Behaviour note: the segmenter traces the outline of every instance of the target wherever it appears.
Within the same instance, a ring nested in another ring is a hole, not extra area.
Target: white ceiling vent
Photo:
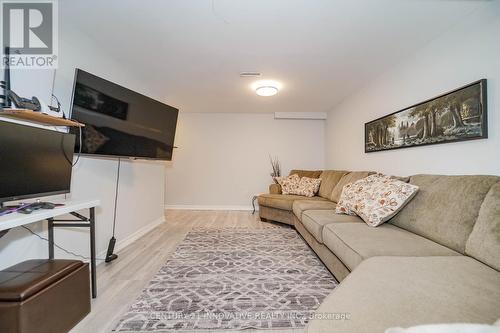
[[[261,76],[261,73],[260,72],[250,71],[240,72],[240,77],[257,77]]]

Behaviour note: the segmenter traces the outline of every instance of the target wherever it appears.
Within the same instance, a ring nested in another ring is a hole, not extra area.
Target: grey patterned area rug
[[[239,330],[252,328],[265,329],[303,328],[314,311],[328,294],[336,287],[337,282],[295,230],[285,227],[272,227],[261,229],[193,229],[188,235],[130,308],[119,321],[113,331],[124,332],[166,332],[174,330],[187,331],[228,329]]]

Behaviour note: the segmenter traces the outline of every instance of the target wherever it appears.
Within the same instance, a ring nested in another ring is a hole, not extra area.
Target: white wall
[[[430,43],[418,53],[402,62],[357,93],[344,101],[330,112],[327,122],[327,167],[343,169],[370,169],[398,175],[407,175],[419,173],[456,174],[500,174],[500,118],[498,114],[500,95],[500,2],[491,2],[452,29]],[[488,111],[489,139],[364,154],[364,123],[475,81],[482,78],[488,78]]]
[[[130,161],[126,160],[121,163],[116,234],[119,247],[125,245],[164,219],[164,196],[165,162]],[[56,71],[54,93],[59,98],[66,113],[69,109],[73,84],[74,72],[76,67],[86,70],[150,96],[154,98],[159,95],[140,78],[132,74],[130,70],[102,52],[102,48],[95,44],[83,34],[73,29],[70,22],[60,22],[60,42],[59,67]],[[73,170],[71,193],[70,198],[75,199],[97,198],[101,200],[101,207],[96,210],[97,225],[96,230],[97,252],[103,255],[112,232],[113,213],[115,193],[115,182],[117,174],[117,160],[82,157]],[[0,269],[30,258],[47,258],[47,244],[21,228],[16,228],[0,239]],[[69,250],[87,256],[89,255],[89,246],[88,229],[56,229],[56,242]],[[52,84],[48,85],[51,71],[34,70],[22,75],[27,80],[22,94],[41,96],[44,92],[52,90]],[[43,236],[46,235],[45,223],[38,223],[28,226]],[[71,257],[56,249],[56,257]],[[62,197],[50,198],[56,201]],[[17,75],[16,86],[20,83]]]
[[[210,208],[249,209],[252,196],[266,191],[271,181],[269,155],[278,156],[285,173],[294,168],[313,169],[322,169],[324,165],[324,120],[275,120],[273,114],[260,114],[184,113],[180,112],[176,140],[176,144],[179,148],[174,150],[173,160],[167,168],[167,188],[166,201],[167,207],[212,209]]]

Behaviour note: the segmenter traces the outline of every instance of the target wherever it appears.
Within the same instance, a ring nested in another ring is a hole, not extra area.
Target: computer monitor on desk
[[[0,203],[16,200],[68,193],[70,192],[71,177],[75,142],[75,135],[8,122],[0,120]]]

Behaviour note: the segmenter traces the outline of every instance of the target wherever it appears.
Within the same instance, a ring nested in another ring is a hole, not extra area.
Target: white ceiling
[[[76,26],[103,47],[107,53],[130,68],[137,75],[142,76],[153,86],[161,88],[162,100],[187,112],[222,112],[327,111],[344,98],[402,59],[412,54],[484,3],[480,1],[397,0],[107,0],[60,0],[60,29],[66,24]],[[284,86],[277,96],[260,98],[249,88],[254,79],[238,77],[241,71],[258,71],[263,73],[262,78],[279,80]]]

